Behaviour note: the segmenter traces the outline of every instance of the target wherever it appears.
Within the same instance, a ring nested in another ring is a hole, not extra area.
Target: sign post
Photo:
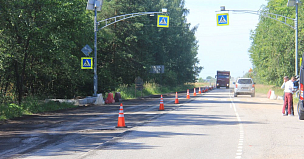
[[[81,60],[81,69],[93,69],[93,58],[91,57],[82,57]]]
[[[228,13],[225,13],[221,14],[217,14],[217,18],[216,16],[217,20],[217,26],[222,26],[229,25],[229,14]]]
[[[81,69],[93,69],[93,62],[92,64],[93,58],[91,57],[82,57],[81,60]],[[89,56],[89,55],[93,50],[89,47],[91,46],[87,45],[85,47],[80,50],[87,56]]]
[[[136,96],[136,90],[141,91],[141,96],[143,96],[143,91],[142,93],[143,87],[143,79],[140,78],[140,77],[136,77],[138,78],[135,78],[135,98]]]
[[[93,51],[89,45],[87,45],[80,50],[87,56],[89,56],[89,54]]]
[[[168,28],[169,26],[169,16],[159,15],[158,14],[157,27],[164,27]]]
[[[163,7],[162,12],[143,12],[128,14],[117,16],[105,19],[101,21],[97,22],[97,11],[101,11],[102,6],[103,4],[103,0],[88,0],[86,9],[94,11],[94,64],[95,62],[94,71],[94,92],[93,96],[97,96],[98,81],[97,70],[97,32],[101,29],[120,21],[126,19],[139,16],[146,15],[152,15],[160,13],[166,13],[168,9],[164,8]],[[102,27],[100,28],[97,26],[101,23],[105,23],[106,24]],[[170,27],[168,26],[169,22],[169,18],[167,18],[167,26],[162,26],[165,27]],[[163,25],[165,24],[160,24]]]

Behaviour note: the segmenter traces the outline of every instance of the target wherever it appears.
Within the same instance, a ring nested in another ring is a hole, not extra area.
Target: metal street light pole
[[[87,10],[94,10],[94,92],[93,96],[96,97],[97,95],[98,82],[97,81],[97,36],[98,28],[97,15],[97,11],[101,11],[101,7],[102,7],[103,0],[88,0],[87,5]]]
[[[97,8],[95,7],[94,25],[94,92],[93,96],[95,96],[96,98],[97,94],[97,90],[98,86],[97,77],[98,79],[97,74],[97,33],[98,29],[97,24],[98,26],[97,21]]]
[[[298,57],[298,5],[299,1],[297,0],[296,1],[296,6],[295,4],[296,8],[296,12],[295,23],[295,75],[298,75],[298,61],[297,63],[298,59],[297,61]]]
[[[297,61],[298,55],[298,6],[301,2],[298,0],[288,0],[287,6],[291,7],[295,6],[296,8],[296,15],[295,19],[290,18],[285,16],[280,15],[271,13],[267,13],[258,11],[242,10],[226,10],[225,7],[226,6],[220,6],[221,11],[225,11],[241,12],[253,14],[255,14],[270,18],[280,22],[294,29],[295,31],[295,75],[298,75],[298,65]],[[287,19],[293,20],[294,22],[294,26],[292,26],[286,23]],[[283,18],[285,20],[280,20],[281,17],[281,19]],[[271,17],[273,16],[277,17],[275,18]]]
[[[93,96],[96,97],[97,97],[98,80],[97,71],[97,32],[101,29],[106,27],[117,22],[130,18],[138,16],[147,15],[149,15],[161,13],[166,13],[168,9],[164,8],[163,7],[162,12],[146,12],[134,13],[117,16],[110,18],[97,22],[97,11],[101,11],[102,3],[103,5],[103,0],[88,0],[87,5],[87,10],[94,10],[94,92]],[[105,25],[99,29],[98,26],[100,22],[105,22]]]
[[[298,6],[300,3],[300,1],[298,0],[288,0],[287,6],[291,7],[295,6],[296,12],[295,18],[294,21],[295,37],[295,75],[298,75],[298,61],[297,63],[298,59],[297,61],[298,53]]]

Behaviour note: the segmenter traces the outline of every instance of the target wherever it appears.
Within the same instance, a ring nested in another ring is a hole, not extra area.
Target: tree
[[[207,76],[206,79],[213,79],[213,77],[209,76]]]
[[[80,50],[87,44],[93,46],[94,31],[93,26],[93,11],[86,11],[86,0],[18,0],[10,1],[0,1],[0,74],[0,93],[14,97],[20,103],[23,97],[34,95],[38,96],[60,98],[71,98],[75,96],[93,94],[93,70],[80,70],[80,59],[83,55]],[[176,85],[195,81],[202,67],[198,67],[197,50],[197,41],[195,37],[196,27],[190,29],[190,24],[186,22],[187,9],[185,9],[183,0],[166,1],[162,0],[151,1],[147,0],[140,1],[128,0],[105,0],[103,5],[102,12],[98,12],[98,20],[124,14],[149,11],[158,11],[163,7],[167,7],[170,12],[170,28],[156,28],[156,17],[142,16],[122,21],[103,29],[98,32],[98,60],[97,65],[98,69],[98,90],[102,92],[113,90],[120,84],[133,84],[135,77],[139,76],[148,81],[152,81],[166,85]],[[165,74],[149,74],[149,68],[154,65],[165,65]]]
[[[66,1],[42,0],[38,1],[34,0],[14,0],[10,1],[0,1],[1,11],[1,19],[0,30],[2,30],[0,47],[2,52],[2,57],[7,57],[3,64],[5,66],[1,71],[2,75],[1,86],[7,85],[11,86],[10,89],[14,89],[19,102],[22,102],[22,97],[27,95],[36,94],[59,97],[70,97],[72,93],[75,93],[75,87],[77,87],[77,79],[71,79],[76,77],[79,71],[75,71],[79,63],[78,59],[79,55],[77,54],[79,47],[82,46],[87,39],[84,35],[88,31],[85,25],[89,19],[83,8],[84,4],[82,0]],[[5,86],[0,89],[7,89]]]
[[[254,71],[257,77],[262,83],[278,85],[282,84],[282,77],[287,75],[288,76],[292,76],[294,71],[295,62],[294,51],[294,30],[291,28],[283,24],[272,19],[260,16],[260,21],[257,27],[251,34],[252,45],[249,51],[250,53],[250,57],[254,66]],[[286,6],[287,0],[270,0],[267,5],[263,10],[263,12],[268,12],[282,15],[288,17],[295,17],[293,8],[291,8]],[[302,43],[301,37],[302,32],[300,31],[299,40],[299,51],[302,47],[301,43]],[[300,18],[299,24],[301,24],[304,18]],[[299,30],[303,29],[301,25],[299,25]],[[299,11],[301,13],[303,9],[301,7]]]

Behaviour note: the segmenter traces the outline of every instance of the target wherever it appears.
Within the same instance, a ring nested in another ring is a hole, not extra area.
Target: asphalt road
[[[244,96],[233,97],[230,89],[218,89],[193,97],[191,92],[191,99],[185,99],[185,93],[179,95],[180,104],[174,104],[174,95],[164,96],[165,111],[158,111],[159,103],[159,98],[149,98],[123,102],[126,124],[129,128],[116,128],[119,107],[119,103],[113,105],[93,106],[67,111],[24,118],[0,125],[0,158],[83,158],[184,158],[248,158],[258,159],[273,158],[277,159],[290,158],[300,159],[304,157],[304,142],[303,138],[304,126],[303,121],[298,120],[298,116],[290,117],[281,115],[282,101],[266,99],[266,95],[256,94],[256,97]]]

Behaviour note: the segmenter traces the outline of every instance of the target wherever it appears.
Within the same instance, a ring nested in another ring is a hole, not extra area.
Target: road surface
[[[256,94],[256,97],[244,96],[233,97],[233,93],[228,89],[216,89],[209,92],[193,97],[191,92],[191,99],[185,99],[185,93],[179,95],[180,104],[174,104],[174,95],[169,95],[164,97],[165,111],[158,111],[159,103],[159,98],[152,98],[134,101],[125,101],[124,111],[127,128],[116,128],[118,113],[118,104],[114,105],[98,106],[58,113],[37,116],[35,121],[31,117],[18,121],[14,121],[0,126],[1,141],[0,154],[3,158],[26,158],[30,159],[47,158],[61,158],[65,159],[72,158],[81,158],[85,159],[94,158],[164,158],[168,159],[185,158],[204,158],[208,159],[229,158],[263,159],[268,158],[282,159],[287,158],[304,158],[304,142],[303,138],[304,126],[302,121],[295,115],[294,117],[282,116],[281,111],[283,101],[266,99],[266,95]],[[11,143],[21,145],[12,147]]]

